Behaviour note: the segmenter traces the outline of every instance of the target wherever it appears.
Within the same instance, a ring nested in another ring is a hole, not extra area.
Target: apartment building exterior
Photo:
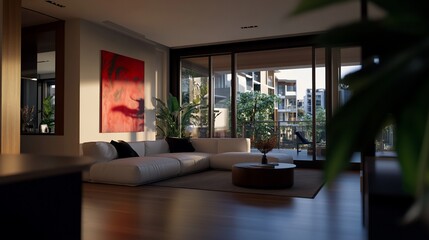
[[[315,96],[316,99],[315,100],[316,109],[319,108],[324,109],[326,108],[325,103],[326,93],[325,89],[319,88],[320,89],[316,89]],[[303,104],[304,102],[304,112],[311,115],[312,113],[312,89],[307,89],[305,94]]]
[[[296,80],[282,79],[277,79],[277,95],[279,98],[277,116],[277,120],[284,124],[284,122],[289,121],[296,121],[298,116],[297,84]]]

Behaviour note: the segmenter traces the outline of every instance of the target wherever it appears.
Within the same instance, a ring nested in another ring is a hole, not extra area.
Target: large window
[[[232,80],[231,67],[231,59],[230,55],[220,55],[218,56],[187,58],[182,59],[181,64],[181,103],[192,103],[199,104],[199,110],[195,113],[197,121],[190,127],[193,137],[231,137],[230,123],[231,85]]]
[[[197,121],[193,123],[193,125],[187,127],[192,130],[191,137],[210,137],[209,113],[210,111],[209,106],[209,97],[210,83],[209,78],[210,74],[209,69],[209,57],[199,57],[195,58],[186,58],[181,61],[181,87],[180,85],[181,93],[181,103],[190,103],[199,104],[198,112],[194,113],[197,117]]]
[[[342,72],[348,72],[360,68],[360,48],[347,48],[341,49],[340,54],[333,54],[337,49],[314,48],[309,40],[305,38],[303,42],[298,44],[292,40],[292,45],[288,46],[288,39],[280,43],[273,44],[269,41],[263,41],[258,44],[242,44],[222,45],[217,48],[195,48],[172,51],[172,60],[180,62],[180,78],[176,80],[180,85],[180,94],[183,102],[197,102],[202,104],[199,113],[200,121],[198,125],[192,126],[193,132],[192,137],[248,137],[253,139],[257,129],[265,129],[278,137],[278,147],[272,151],[281,151],[294,156],[295,160],[315,161],[325,159],[327,141],[326,124],[336,107],[347,100],[348,93],[339,82]],[[256,107],[262,104],[269,104],[261,108]],[[273,45],[277,45],[276,49],[272,49]]]
[[[213,111],[212,115],[214,124],[213,125],[213,137],[231,137],[231,120],[230,122],[231,114],[230,110],[232,91],[231,93],[232,80],[231,67],[232,67],[230,55],[221,55],[212,57],[212,78],[214,82],[214,86],[212,96],[214,97],[213,102]]]

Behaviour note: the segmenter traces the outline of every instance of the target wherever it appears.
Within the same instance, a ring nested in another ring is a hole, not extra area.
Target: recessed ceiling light
[[[245,26],[239,27],[242,29],[249,29],[258,28],[258,25],[247,25],[249,26]]]
[[[49,0],[44,1],[46,2],[53,5],[61,8],[65,8],[66,6],[56,2]]]

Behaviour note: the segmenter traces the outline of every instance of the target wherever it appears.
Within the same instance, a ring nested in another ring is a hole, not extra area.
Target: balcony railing
[[[295,132],[298,131],[302,133],[307,140],[312,141],[312,121],[258,121],[253,125],[249,124],[242,126],[241,131],[238,131],[239,137],[245,137],[254,138],[253,134],[263,131],[269,132],[272,134],[276,134],[278,138],[278,148],[286,148],[288,149],[296,147],[297,139]],[[322,142],[326,141],[325,136],[325,121],[321,122],[317,122],[316,129],[316,142]]]
[[[296,148],[297,140],[298,142],[295,132],[300,131],[307,140],[312,141],[313,136],[312,131],[312,121],[257,121],[254,126],[248,124],[237,131],[238,133],[238,137],[246,137],[253,138],[252,134],[258,129],[262,129],[270,132],[278,136],[278,149],[292,149]],[[392,125],[387,127],[383,128],[376,140],[375,138],[376,151],[394,151],[394,139],[395,131]],[[316,141],[317,145],[324,145],[326,142],[326,121],[316,121]]]
[[[279,105],[278,108],[278,110],[290,112],[295,112],[297,111],[297,107],[293,106],[287,106],[287,107],[283,105]]]

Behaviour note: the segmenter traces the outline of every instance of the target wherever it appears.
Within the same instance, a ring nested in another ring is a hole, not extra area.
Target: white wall
[[[104,140],[109,141],[113,139],[118,140],[132,140],[155,139],[156,129],[154,124],[155,120],[155,116],[154,107],[151,100],[156,96],[157,88],[161,88],[165,85],[166,77],[166,69],[164,58],[168,55],[161,55],[162,52],[168,53],[168,49],[163,47],[144,42],[119,34],[114,34],[111,29],[102,28],[96,25],[86,22],[81,22],[80,51],[81,56],[80,69],[80,142],[99,140]],[[105,50],[133,58],[145,61],[145,127],[144,132],[132,133],[99,133],[100,117],[99,113],[100,109],[100,50]]]
[[[129,141],[155,139],[156,130],[155,125],[155,113],[152,98],[164,96],[168,85],[167,81],[168,63],[168,48],[164,46],[124,35],[104,27],[78,19],[66,21],[65,78],[65,87],[64,136],[48,136],[44,135],[26,136],[21,136],[21,153],[40,153],[52,155],[78,155],[80,151],[80,143],[88,141],[100,141],[121,140]],[[143,132],[127,133],[100,133],[100,74],[101,50],[105,50],[133,58],[143,60],[145,64],[145,127]]]

